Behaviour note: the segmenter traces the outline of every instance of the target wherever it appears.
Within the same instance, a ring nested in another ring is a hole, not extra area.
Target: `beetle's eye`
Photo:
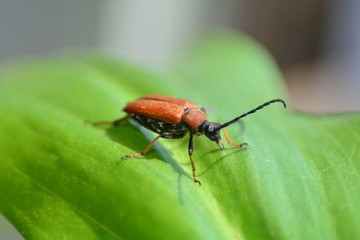
[[[219,131],[218,130],[218,126],[219,124],[214,123],[210,123],[207,128],[207,132],[212,133]]]

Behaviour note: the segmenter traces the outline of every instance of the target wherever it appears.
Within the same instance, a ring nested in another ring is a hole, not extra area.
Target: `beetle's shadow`
[[[144,148],[150,143],[148,139],[142,134],[140,130],[134,127],[129,123],[125,122],[120,125],[116,126],[112,126],[104,127],[106,135],[113,141],[132,150],[132,153],[129,153],[129,155],[135,153],[140,152]],[[153,149],[150,149],[147,155],[143,156],[145,158],[149,155],[153,155]],[[121,157],[123,156],[119,156],[119,160]]]
[[[246,146],[241,148],[231,147],[225,148],[222,152],[226,153],[221,155],[223,156],[220,156],[214,161],[207,166],[205,170],[199,173],[199,177],[200,176],[204,175],[227,158],[231,155],[235,154],[241,151],[245,151],[248,150],[249,146]],[[222,151],[218,149],[214,149],[214,150],[209,151],[202,155],[199,159],[203,159],[207,158],[208,155],[213,154],[214,154],[215,152]]]
[[[122,146],[124,146],[132,150],[131,154],[137,153],[143,150],[150,142],[153,135],[150,135],[149,131],[145,129],[142,131],[138,126],[134,126],[129,122],[125,122],[118,126],[111,126],[104,128],[107,136],[113,141],[118,143]],[[189,173],[185,172],[181,166],[177,162],[161,144],[160,142],[168,139],[162,139],[160,138],[150,150],[143,156],[139,157],[145,160],[153,158],[163,161],[167,162],[179,176],[178,179],[178,188],[180,201],[182,202],[181,191],[181,180],[180,180],[183,175],[190,179],[192,179]],[[130,161],[132,160],[122,160],[121,157],[123,156],[119,156],[119,162],[117,163],[122,163],[124,161]]]

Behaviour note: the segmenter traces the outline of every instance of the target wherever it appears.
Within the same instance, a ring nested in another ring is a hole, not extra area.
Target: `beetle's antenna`
[[[284,105],[284,108],[286,108],[286,103],[281,99],[274,99],[265,103],[250,111],[239,116],[232,120],[221,125],[219,128],[220,129],[224,128],[232,124],[242,118],[250,114],[252,114],[261,109],[273,103],[280,102]]]

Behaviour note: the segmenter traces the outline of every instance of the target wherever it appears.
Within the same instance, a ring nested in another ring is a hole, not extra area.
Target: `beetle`
[[[111,125],[116,126],[129,119],[133,119],[141,125],[150,130],[158,134],[142,151],[135,154],[121,157],[124,159],[130,159],[146,154],[149,150],[159,138],[172,139],[176,139],[183,138],[189,131],[190,135],[188,146],[188,153],[192,169],[193,181],[201,186],[200,182],[196,176],[196,168],[192,157],[193,153],[193,140],[195,136],[204,135],[219,146],[220,150],[224,149],[220,134],[221,128],[228,143],[228,144],[237,147],[241,147],[247,145],[247,143],[237,144],[232,142],[225,128],[244,117],[257,111],[273,103],[280,102],[286,109],[286,103],[281,99],[273,99],[229,121],[222,124],[208,121],[206,113],[204,108],[199,108],[195,103],[182,99],[173,97],[157,95],[146,95],[126,105],[123,110],[127,115],[119,119],[112,121],[101,121],[91,123],[96,126],[105,125]]]

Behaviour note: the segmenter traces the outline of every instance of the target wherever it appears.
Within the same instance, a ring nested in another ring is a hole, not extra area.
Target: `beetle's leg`
[[[113,121],[102,121],[92,122],[91,124],[94,126],[98,126],[111,125],[116,126],[120,124],[124,121],[132,117],[133,115],[134,114],[129,114],[124,117]]]
[[[190,136],[188,150],[189,156],[192,168],[193,178],[194,182],[199,184],[200,186],[201,184],[201,182],[200,181],[196,179],[196,170],[194,162],[192,158],[193,148],[193,139],[194,137],[191,133]]]
[[[142,155],[145,155],[149,150],[161,136],[161,134],[159,135],[152,140],[141,152],[137,153],[136,153],[132,155],[123,156],[122,159],[128,159],[135,158]]]
[[[160,134],[151,141],[141,152],[133,154],[134,155],[123,156],[122,159],[128,159],[135,158],[139,156],[145,155],[149,150],[155,143],[160,137],[168,138],[172,138],[172,135],[169,133],[162,133]]]
[[[225,128],[223,128],[224,135],[228,144],[235,147],[240,147],[248,145],[247,143],[237,144],[232,142]]]

